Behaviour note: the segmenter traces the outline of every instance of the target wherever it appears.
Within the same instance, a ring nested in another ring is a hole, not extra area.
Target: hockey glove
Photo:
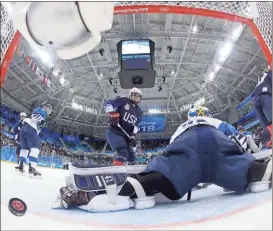
[[[37,125],[38,130],[42,130],[46,125],[46,121],[44,120],[42,120],[38,122]]]
[[[137,142],[136,135],[135,134],[131,134],[130,139],[130,143],[134,148],[137,147]]]
[[[119,122],[120,114],[117,112],[109,112],[108,114],[110,117],[110,123],[115,126],[117,126],[118,122]]]

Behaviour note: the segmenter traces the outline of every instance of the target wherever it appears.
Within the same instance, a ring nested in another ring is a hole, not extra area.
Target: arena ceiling
[[[149,109],[166,109],[166,127],[164,132],[159,134],[153,134],[154,137],[169,137],[181,122],[187,119],[188,105],[199,100],[204,100],[204,104],[210,109],[215,117],[226,120],[229,108],[239,103],[254,90],[259,76],[263,67],[267,66],[267,62],[259,44],[248,26],[224,20],[201,16],[169,14],[132,14],[128,15],[115,15],[112,29],[103,33],[101,42],[96,48],[80,58],[65,61],[57,58],[53,52],[49,52],[54,63],[54,67],[62,73],[65,81],[61,83],[53,79],[56,89],[52,91],[46,87],[29,67],[20,53],[16,52],[11,63],[2,89],[7,92],[14,98],[29,108],[36,106],[45,101],[51,102],[54,110],[49,122],[50,126],[56,130],[77,133],[81,132],[99,137],[105,137],[107,117],[102,107],[104,100],[114,98],[119,95],[124,96],[128,95],[128,89],[121,89],[118,77],[118,59],[116,45],[121,39],[148,38],[155,42],[155,69],[157,73],[155,87],[148,89],[143,89],[143,99],[140,105],[145,113],[149,113]],[[25,40],[21,38],[20,49],[25,52],[48,73],[49,67],[34,50],[30,48]],[[227,41],[232,35],[236,36],[231,52],[223,51]],[[88,112],[75,108],[75,103],[89,107]],[[223,58],[223,64],[216,66],[217,62]],[[239,33],[235,33],[236,28],[240,28]]]

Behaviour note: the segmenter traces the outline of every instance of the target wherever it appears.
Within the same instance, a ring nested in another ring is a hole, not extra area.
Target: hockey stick
[[[239,141],[237,137],[236,137],[234,133],[233,135],[232,133],[231,138],[239,147],[241,151],[241,152],[246,153],[247,150],[244,149],[242,145]]]
[[[124,129],[118,122],[117,125],[124,134],[130,139],[131,139],[131,137]],[[132,148],[134,149],[135,152],[136,150],[139,145],[137,141],[137,146]]]
[[[123,128],[122,126],[121,128],[121,126],[118,122],[117,125],[126,136],[130,139],[131,139],[131,137]]]

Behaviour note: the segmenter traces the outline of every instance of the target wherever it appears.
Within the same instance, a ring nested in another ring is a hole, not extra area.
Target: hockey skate
[[[42,177],[41,173],[31,166],[31,164],[29,164],[29,177],[32,178],[32,177],[35,178],[40,179]]]
[[[18,166],[15,167],[15,169],[22,173],[26,172],[24,170],[24,166],[23,162],[20,162]]]

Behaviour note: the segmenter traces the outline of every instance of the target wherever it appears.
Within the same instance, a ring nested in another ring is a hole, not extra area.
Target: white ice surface
[[[45,168],[40,168],[43,175],[43,179],[31,179],[24,176],[20,176],[14,169],[15,164],[1,162],[1,230],[71,230],[114,229],[186,229],[215,229],[228,230],[233,229],[272,230],[272,190],[261,193],[249,193],[242,195],[237,195],[233,193],[223,193],[222,189],[216,186],[211,186],[205,189],[192,192],[192,199],[189,203],[183,199],[179,202],[160,204],[151,209],[143,210],[130,210],[108,213],[89,213],[78,209],[68,210],[52,210],[50,207],[52,202],[55,198],[60,187],[64,185],[64,177],[69,171]],[[8,201],[14,197],[24,200],[28,207],[26,214],[21,217],[17,217],[10,213],[8,209]]]

